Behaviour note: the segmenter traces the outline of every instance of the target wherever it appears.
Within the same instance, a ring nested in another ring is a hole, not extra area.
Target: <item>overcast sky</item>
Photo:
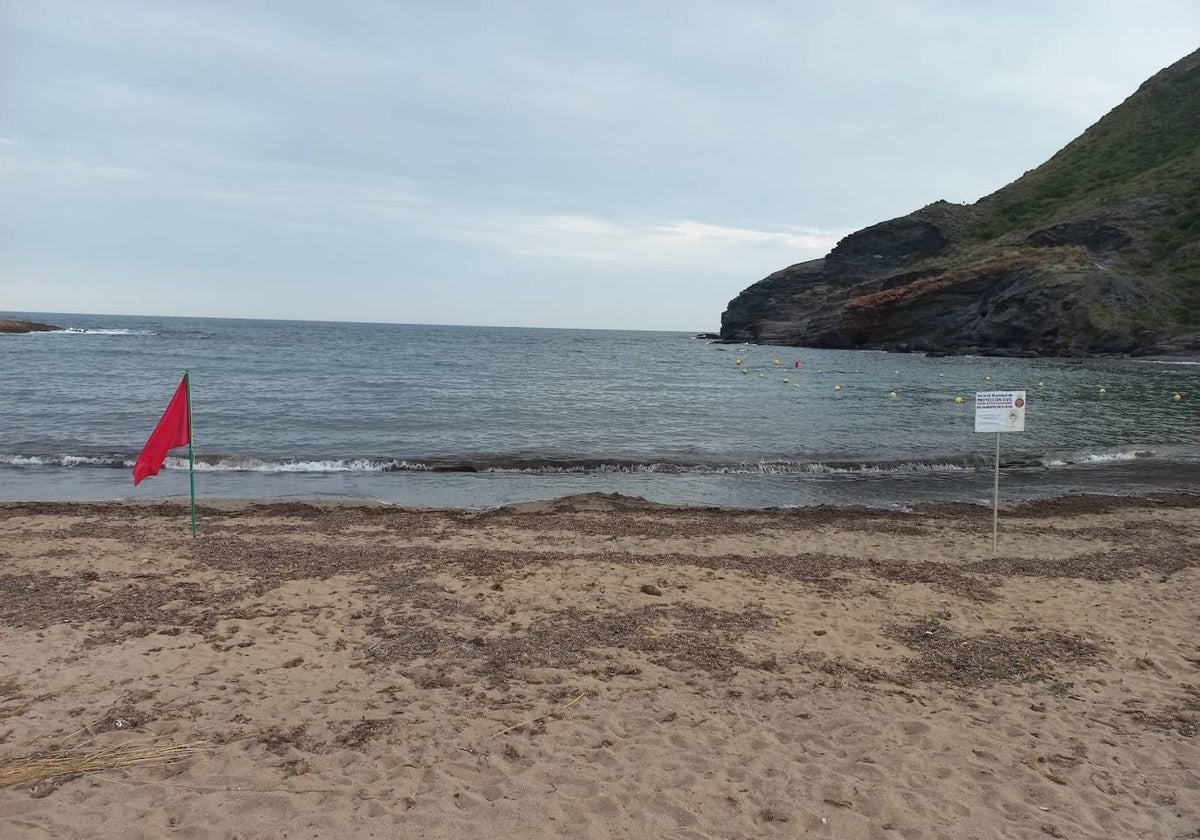
[[[714,330],[729,298],[771,271],[824,254],[844,234],[937,200],[973,201],[1032,169],[1133,92],[1144,79],[1200,46],[1200,4],[1193,0],[950,2],[429,2],[0,0],[0,310],[261,317],[430,323]]]

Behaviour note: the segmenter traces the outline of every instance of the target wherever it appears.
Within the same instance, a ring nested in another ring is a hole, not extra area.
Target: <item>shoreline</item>
[[[1200,591],[1200,495],[1074,496],[1007,507],[998,554],[991,550],[991,511],[971,504],[929,504],[905,511],[870,508],[719,509],[660,505],[620,496],[588,494],[487,510],[254,500],[204,505],[199,539],[189,535],[185,503],[0,503],[0,775],[54,750],[171,749],[171,761],[0,786],[0,822],[13,840],[46,836],[340,836],[352,832],[433,838],[611,836],[904,838],[1141,837],[1171,840],[1200,829],[1200,691],[1200,647],[1194,635]]]
[[[391,511],[404,514],[459,515],[638,512],[643,513],[702,513],[739,516],[770,515],[800,519],[812,516],[823,519],[891,516],[898,517],[946,514],[964,518],[986,514],[990,520],[992,502],[922,501],[898,509],[851,504],[827,504],[751,507],[667,503],[619,493],[584,492],[537,500],[515,502],[486,508],[455,506],[427,507],[398,505],[373,499],[345,499],[321,497],[256,497],[204,499],[197,502],[198,516],[246,512],[308,514],[318,515],[323,510]],[[1001,499],[1000,510],[1009,515],[1028,518],[1110,512],[1143,508],[1200,508],[1200,492],[1156,491],[1121,493],[1077,493],[1033,499]],[[0,501],[0,516],[23,514],[103,514],[130,510],[163,515],[189,511],[189,501],[170,498],[138,500],[30,500]]]
[[[647,498],[655,503],[748,509],[808,507],[825,505],[907,509],[915,504],[952,502],[991,503],[993,478],[991,468],[924,472],[685,474],[634,473],[558,474],[414,472],[364,473],[357,472],[299,473],[206,472],[196,475],[197,499],[204,505],[220,500],[255,499],[317,500],[434,509],[490,509],[513,503],[541,501],[592,492]],[[1001,498],[1003,503],[1089,493],[1143,496],[1155,492],[1200,493],[1200,459],[1163,460],[1135,458],[1076,466],[1002,469]],[[165,470],[152,482],[134,490],[123,471],[72,467],[0,468],[0,503],[31,501],[87,502],[187,500],[188,480],[187,470]]]

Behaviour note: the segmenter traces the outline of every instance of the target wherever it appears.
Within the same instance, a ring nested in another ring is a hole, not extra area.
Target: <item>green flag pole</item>
[[[184,376],[186,387],[186,391],[188,414],[188,443],[191,525],[192,535],[195,539],[197,532],[197,519],[195,498],[194,467],[193,432],[192,419],[192,404],[190,386],[190,372],[185,369]]]

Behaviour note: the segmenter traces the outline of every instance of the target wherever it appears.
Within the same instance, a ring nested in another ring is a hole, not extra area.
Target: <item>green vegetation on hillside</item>
[[[988,239],[1077,216],[1135,198],[1156,197],[1170,200],[1200,193],[1200,50],[1148,80],[1138,91],[1040,167],[977,203],[978,222],[973,233],[977,239]],[[1194,215],[1176,220],[1171,226],[1185,238],[1194,228]],[[1172,240],[1163,241],[1162,257],[1173,251]]]

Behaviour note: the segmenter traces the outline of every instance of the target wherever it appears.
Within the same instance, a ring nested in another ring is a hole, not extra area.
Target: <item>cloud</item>
[[[501,215],[477,217],[444,227],[443,234],[479,243],[516,255],[569,262],[600,263],[641,267],[689,267],[706,270],[743,270],[751,277],[769,267],[777,267],[825,255],[848,230],[790,229],[763,230],[707,223],[693,220],[635,221],[579,216]]]

